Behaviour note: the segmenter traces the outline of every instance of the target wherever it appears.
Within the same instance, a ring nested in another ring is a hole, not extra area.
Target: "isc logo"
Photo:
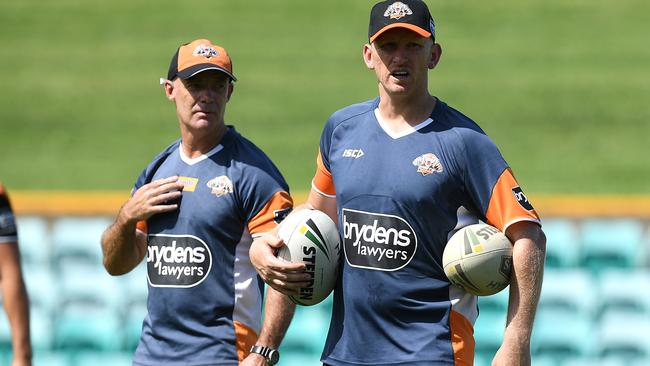
[[[347,158],[359,158],[363,156],[364,154],[365,153],[361,150],[363,149],[345,149],[342,155],[342,157]]]

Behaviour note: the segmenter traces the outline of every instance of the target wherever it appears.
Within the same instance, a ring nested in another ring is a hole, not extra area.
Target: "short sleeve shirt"
[[[539,223],[538,215],[528,201],[498,149],[476,123],[440,100],[427,120],[400,135],[390,132],[378,111],[379,98],[367,102],[350,106],[333,114],[325,125],[321,140],[313,188],[325,195],[335,197],[344,249],[342,272],[335,290],[333,316],[322,360],[329,365],[453,365],[459,354],[473,347],[472,326],[478,312],[475,297],[450,284],[443,271],[442,254],[448,239],[461,227],[482,220],[504,231],[513,223],[524,220]],[[464,346],[460,345],[452,339],[464,339]]]

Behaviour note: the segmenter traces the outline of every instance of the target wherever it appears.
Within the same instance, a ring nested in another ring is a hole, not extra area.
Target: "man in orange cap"
[[[146,257],[149,288],[148,313],[144,321],[141,339],[134,357],[134,365],[239,365],[274,365],[279,359],[278,348],[292,317],[295,304],[270,288],[267,294],[263,325],[261,324],[263,287],[248,257],[249,248],[254,238],[274,229],[293,206],[288,187],[281,174],[265,154],[224,121],[226,105],[233,93],[235,79],[231,60],[226,50],[203,38],[180,46],[172,59],[166,79],[160,79],[167,98],[175,104],[181,137],[160,153],[144,170],[133,187],[132,196],[119,211],[115,223],[106,230],[102,238],[105,268],[112,276],[127,273]]]

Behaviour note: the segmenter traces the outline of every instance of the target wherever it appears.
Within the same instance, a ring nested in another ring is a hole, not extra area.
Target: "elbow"
[[[103,265],[108,274],[112,276],[119,276],[124,274],[128,272],[118,266],[114,263],[113,263],[106,258],[104,258],[103,263]]]

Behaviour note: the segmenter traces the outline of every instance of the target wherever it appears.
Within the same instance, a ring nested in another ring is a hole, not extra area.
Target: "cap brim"
[[[378,31],[369,39],[371,44],[375,39],[388,30],[396,28],[403,28],[408,29],[416,33],[425,38],[431,37],[431,32],[419,27],[412,24],[406,23],[394,23],[386,26],[382,28]]]
[[[213,64],[198,64],[177,73],[178,77],[182,79],[187,79],[200,73],[204,71],[211,70],[216,70],[225,73],[229,77],[230,77],[232,81],[237,81],[237,79],[232,73],[225,69]]]

